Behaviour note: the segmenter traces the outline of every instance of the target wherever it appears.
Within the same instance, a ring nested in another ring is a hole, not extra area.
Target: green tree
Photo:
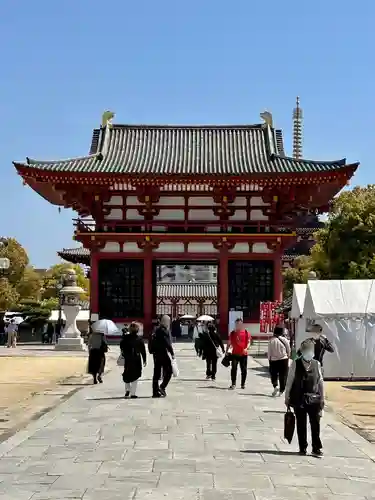
[[[10,262],[10,267],[3,272],[3,276],[7,278],[10,284],[14,286],[18,284],[22,280],[25,270],[29,263],[29,259],[27,254],[24,248],[13,238],[4,238],[4,244],[0,248],[0,258],[8,258]]]
[[[356,187],[352,190],[341,193],[333,202],[326,226],[317,233],[317,242],[311,251],[312,265],[313,269],[317,271],[319,277],[327,279],[358,279],[375,278],[375,185],[370,185],[366,187]]]
[[[89,294],[89,281],[86,277],[82,267],[79,265],[67,264],[58,264],[51,267],[46,273],[43,280],[42,299],[43,300],[54,298],[58,298],[59,294],[59,290],[58,285],[62,283],[62,277],[66,274],[67,270],[72,268],[76,271],[77,277],[77,285],[81,287],[85,292],[81,295],[81,300],[88,300]]]
[[[12,286],[7,278],[2,277],[0,280],[0,311],[6,311],[11,309],[18,303],[19,296],[15,288]]]
[[[20,300],[25,299],[31,299],[38,300],[40,297],[42,285],[42,279],[39,273],[36,272],[33,267],[29,266],[24,269],[24,272],[22,278],[15,286],[17,293],[19,294]]]
[[[294,284],[307,283],[309,277],[309,273],[313,270],[313,262],[311,256],[300,256],[295,259],[293,263],[292,267],[288,268],[283,271],[283,293],[284,299],[290,297],[293,293],[293,288]]]

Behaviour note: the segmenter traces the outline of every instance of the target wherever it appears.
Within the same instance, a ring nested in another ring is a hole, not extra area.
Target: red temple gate
[[[218,311],[221,335],[227,336],[229,309],[242,310],[246,322],[259,324],[259,303],[269,301],[282,301],[282,255],[297,239],[296,228],[304,215],[326,212],[329,201],[346,184],[359,164],[347,165],[344,159],[334,162],[315,162],[285,156],[281,131],[275,129],[265,113],[266,124],[247,126],[147,126],[113,125],[104,121],[100,129],[94,130],[90,155],[51,163],[29,159],[24,163],[14,163],[24,182],[53,204],[74,209],[80,214],[75,223],[74,238],[90,251],[91,307],[92,318],[108,316],[118,322],[141,321],[147,334],[151,329],[152,320],[156,313],[156,281],[153,269],[155,261],[193,262],[200,263],[208,261],[218,264]]]

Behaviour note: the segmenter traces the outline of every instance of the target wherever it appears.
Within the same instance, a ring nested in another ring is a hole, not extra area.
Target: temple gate
[[[75,209],[80,217],[75,220],[74,238],[90,251],[91,318],[108,317],[117,322],[142,321],[146,335],[151,331],[152,320],[156,313],[156,281],[154,262],[188,262],[200,264],[210,262],[218,265],[218,318],[221,335],[228,336],[229,309],[243,311],[245,321],[253,333],[259,331],[259,302],[282,299],[282,257],[286,249],[297,243],[297,229],[305,216],[326,212],[331,198],[346,184],[359,164],[347,165],[345,160],[321,162],[290,158],[285,155],[281,131],[274,129],[270,113],[262,113],[265,124],[245,126],[148,126],[116,125],[106,121],[106,113],[101,128],[94,130],[89,156],[51,162],[27,159],[25,163],[13,163],[25,182],[54,205]]]

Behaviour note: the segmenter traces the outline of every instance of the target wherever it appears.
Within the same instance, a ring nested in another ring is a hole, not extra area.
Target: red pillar
[[[220,320],[219,324],[220,334],[223,339],[228,339],[229,306],[228,287],[228,252],[226,248],[221,248],[220,252],[219,265],[219,280],[218,284],[219,296],[219,318]]]
[[[97,252],[92,250],[90,260],[90,314],[99,314],[98,286],[98,265],[99,261]]]
[[[144,312],[143,319],[143,328],[144,336],[148,338],[152,330],[153,299],[153,275],[152,254],[149,250],[145,250],[144,259],[144,274],[143,297],[143,303]]]
[[[281,253],[277,252],[274,256],[274,301],[282,301],[283,295],[282,269],[282,257]]]

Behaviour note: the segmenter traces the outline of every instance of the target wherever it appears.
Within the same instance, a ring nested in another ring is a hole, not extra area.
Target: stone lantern
[[[60,291],[60,293],[62,300],[62,309],[65,315],[66,320],[66,324],[55,347],[57,350],[66,351],[82,351],[87,349],[82,338],[76,322],[81,307],[79,304],[79,297],[84,291],[81,287],[77,286],[77,277],[74,269],[69,269],[64,277],[63,286]]]

